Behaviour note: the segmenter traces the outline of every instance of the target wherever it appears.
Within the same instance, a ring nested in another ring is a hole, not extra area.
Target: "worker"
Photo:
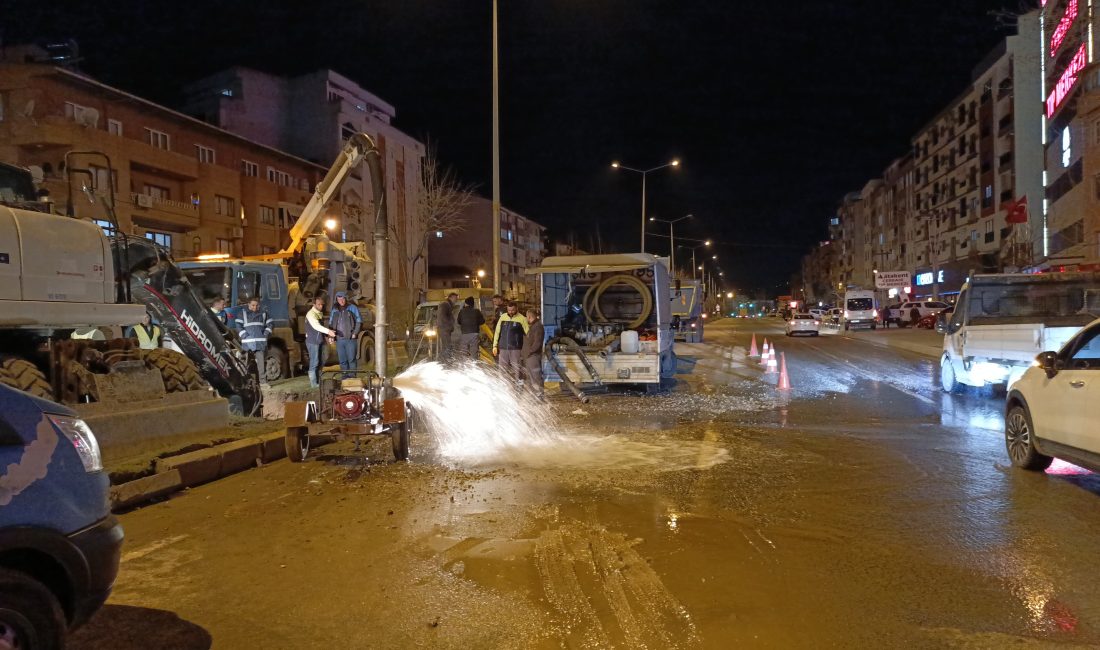
[[[543,391],[544,383],[542,369],[543,347],[545,335],[543,325],[540,320],[540,310],[533,307],[527,310],[526,317],[528,324],[528,331],[524,338],[521,353],[524,368],[530,391],[541,401],[545,399]]]
[[[524,372],[521,355],[525,336],[529,328],[528,320],[522,315],[518,314],[518,305],[513,301],[508,301],[506,311],[497,319],[493,342],[493,355],[498,358],[498,363],[507,375],[514,380],[522,380]]]
[[[357,339],[362,323],[361,315],[356,305],[349,302],[344,291],[338,291],[335,295],[336,301],[328,321],[329,327],[336,332],[336,349],[340,366],[345,378],[351,378],[357,367]]]
[[[230,312],[226,308],[226,300],[222,295],[217,295],[213,300],[210,307],[211,311],[222,324],[228,327],[235,321]]]
[[[160,326],[153,323],[150,315],[147,311],[143,318],[142,322],[132,327],[130,331],[130,337],[138,340],[140,349],[150,350],[160,347],[162,332]]]
[[[493,308],[493,313],[492,320],[489,325],[489,327],[495,330],[496,324],[501,315],[506,312],[505,302],[503,296],[500,294],[494,294],[491,299]]]
[[[326,344],[329,340],[334,340],[336,332],[322,325],[324,306],[324,297],[319,296],[314,298],[312,307],[307,314],[306,338],[307,352],[309,359],[308,373],[311,387],[316,389],[319,385],[319,378],[324,366],[325,356],[327,351]]]
[[[460,330],[460,336],[459,347],[460,353],[472,360],[477,361],[479,357],[480,328],[485,324],[485,318],[481,311],[475,307],[475,301],[473,297],[466,297],[463,308],[458,313],[457,320]]]
[[[272,332],[273,321],[267,312],[260,308],[260,299],[254,296],[248,300],[247,307],[236,320],[242,346],[246,353],[254,359],[261,384],[267,384],[266,367],[266,351],[268,344],[268,338]]]
[[[458,297],[458,293],[452,292],[447,295],[445,300],[440,303],[436,316],[436,328],[438,340],[437,360],[448,361],[452,354],[455,318],[454,305]]]

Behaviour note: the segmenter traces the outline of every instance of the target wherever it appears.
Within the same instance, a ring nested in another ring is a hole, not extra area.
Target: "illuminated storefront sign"
[[[1054,56],[1059,48],[1064,42],[1069,33],[1070,29],[1078,14],[1078,0],[1070,0],[1060,21],[1052,33],[1050,41],[1050,56]]]
[[[925,286],[933,284],[933,272],[925,272],[917,275],[914,283],[918,286]],[[937,282],[941,284],[944,282],[944,270],[940,269],[938,272],[938,278]]]
[[[1087,45],[1082,44],[1063,73],[1056,85],[1046,100],[1046,117],[1050,118],[1063,102],[1076,83],[1078,73],[1082,71],[1087,62]]]

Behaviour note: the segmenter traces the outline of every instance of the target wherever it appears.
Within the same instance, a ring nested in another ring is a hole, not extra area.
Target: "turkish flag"
[[[1018,223],[1022,224],[1028,222],[1028,216],[1027,197],[1025,196],[1018,200],[1007,202],[1003,204],[1006,214],[1005,221],[1009,224],[1014,224]]]

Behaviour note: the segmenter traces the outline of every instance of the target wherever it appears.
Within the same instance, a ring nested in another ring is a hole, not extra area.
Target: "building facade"
[[[418,213],[422,185],[421,166],[425,151],[424,145],[395,127],[396,108],[331,69],[291,78],[286,78],[236,66],[187,86],[185,112],[211,124],[328,167],[333,162],[349,136],[362,131],[374,138],[382,152],[391,227],[391,259],[405,260],[406,264],[390,264],[391,287],[425,288],[427,263],[408,264],[425,234]],[[339,217],[341,235],[348,241],[370,241],[373,236],[374,196],[365,167],[354,171],[341,189],[342,212]]]
[[[326,170],[321,166],[210,125],[70,70],[43,64],[0,62],[0,160],[30,168],[40,175],[58,210],[64,212],[69,192],[65,165],[72,165],[74,216],[96,220],[106,229],[112,228],[104,208],[87,200],[78,190],[85,184],[100,197],[113,198],[119,225],[124,232],[154,239],[180,257],[219,252],[240,256],[276,252],[289,241],[289,228]],[[80,155],[65,159],[69,151],[95,151],[106,155]],[[329,208],[337,215],[341,206],[335,203]]]
[[[469,286],[479,270],[485,270],[485,278],[481,280],[481,287],[492,287],[493,234],[491,200],[475,196],[463,213],[464,229],[453,233],[438,233],[430,239],[429,249],[431,288],[452,288]],[[538,277],[527,275],[527,270],[538,266],[546,255],[545,227],[503,206],[501,210],[501,228],[499,232],[501,267],[500,273],[502,286],[497,290],[505,297],[532,304],[538,300]]]

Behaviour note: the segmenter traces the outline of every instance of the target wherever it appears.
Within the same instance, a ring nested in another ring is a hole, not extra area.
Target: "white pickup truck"
[[[1042,351],[1060,349],[1075,333],[1100,315],[1100,273],[1010,274],[972,275],[962,289],[954,311],[949,317],[936,326],[944,335],[943,354],[941,360],[941,386],[945,392],[953,392],[962,385],[1004,387],[1021,376]]]

